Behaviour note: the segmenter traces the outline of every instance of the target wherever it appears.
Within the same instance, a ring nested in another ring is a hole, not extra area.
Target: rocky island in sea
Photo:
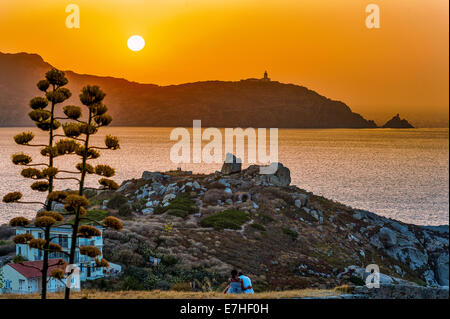
[[[221,288],[232,268],[241,269],[252,278],[256,291],[312,288],[327,289],[349,284],[353,298],[448,298],[449,272],[449,226],[433,227],[418,226],[382,217],[370,212],[352,208],[316,195],[292,185],[288,168],[279,163],[278,170],[274,175],[260,175],[259,166],[253,165],[245,169],[236,164],[224,164],[222,171],[209,174],[195,174],[183,171],[155,172],[144,171],[142,178],[125,181],[117,191],[88,191],[90,206],[88,214],[93,217],[110,215],[122,218],[124,229],[120,232],[104,230],[104,256],[110,261],[122,265],[124,270],[120,278],[88,282],[89,287],[108,290],[143,289],[170,289],[182,282],[192,282],[199,290],[208,287]],[[367,275],[366,267],[375,263],[380,269],[381,289],[368,289],[364,286]],[[0,228],[0,236],[5,240],[14,233],[5,225]],[[14,253],[4,253],[3,261],[11,259]],[[155,266],[155,259],[161,263]]]
[[[409,123],[406,119],[401,119],[399,114],[398,114],[395,116],[390,120],[385,123],[382,127],[383,128],[414,128],[414,126]]]

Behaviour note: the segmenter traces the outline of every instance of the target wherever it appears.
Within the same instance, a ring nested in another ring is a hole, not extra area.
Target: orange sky
[[[264,0],[0,0],[0,52],[36,52],[55,67],[82,73],[114,76],[145,83],[172,84],[205,80],[236,80],[249,77],[260,77],[266,68],[273,80],[304,85],[328,97],[344,101],[355,111],[381,122],[398,112],[403,116],[422,126],[448,123],[449,47],[448,0]],[[381,11],[381,29],[371,30],[365,27],[365,6],[370,3],[379,4]],[[65,6],[70,3],[78,4],[81,11],[81,29],[67,29]],[[131,52],[126,45],[127,38],[137,33],[146,39],[146,47],[141,52]]]

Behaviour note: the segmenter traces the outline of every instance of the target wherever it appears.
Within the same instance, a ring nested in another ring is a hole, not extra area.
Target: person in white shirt
[[[252,285],[251,279],[243,274],[242,272],[239,272],[239,278],[242,279],[245,287],[251,287]],[[253,294],[254,292],[253,288],[251,288],[243,291],[243,293]]]

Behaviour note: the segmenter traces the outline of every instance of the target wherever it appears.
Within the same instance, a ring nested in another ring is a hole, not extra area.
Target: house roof
[[[37,278],[42,276],[42,271],[43,261],[42,260],[38,261],[26,261],[22,263],[13,263],[7,264],[12,268],[21,274],[28,279]],[[47,273],[49,276],[53,270],[58,268],[65,271],[67,264],[64,260],[60,259],[49,259],[49,264],[50,266]],[[58,261],[62,261],[62,264],[56,265]]]

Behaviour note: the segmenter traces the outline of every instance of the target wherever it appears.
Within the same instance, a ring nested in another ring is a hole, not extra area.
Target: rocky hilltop
[[[409,123],[406,119],[401,119],[399,114],[398,114],[395,116],[390,120],[386,122],[383,126],[383,128],[414,128],[414,126]]]
[[[220,286],[226,279],[231,268],[241,269],[252,277],[256,290],[316,288],[332,288],[345,284],[355,285],[355,296],[388,298],[407,297],[425,298],[448,296],[448,291],[439,287],[449,285],[449,226],[433,227],[417,226],[382,217],[370,212],[352,208],[313,194],[290,184],[290,171],[280,163],[274,175],[261,175],[259,166],[254,165],[244,169],[234,160],[235,164],[224,164],[222,171],[206,175],[183,171],[157,172],[143,172],[142,178],[125,181],[117,191],[88,191],[91,206],[88,213],[93,218],[115,215],[123,220],[124,228],[121,232],[106,230],[104,234],[104,254],[107,259],[124,266],[124,273],[118,280],[91,282],[96,288],[119,289],[180,289],[185,282],[190,282],[203,289]],[[371,264],[379,265],[383,289],[375,291],[364,290],[365,278],[369,275],[364,268]],[[0,228],[0,235],[8,230]]]
[[[92,198],[102,201],[101,205],[111,213],[127,216],[124,222],[125,231],[121,233],[106,231],[105,251],[113,261],[142,267],[148,264],[148,255],[142,253],[144,243],[153,254],[161,256],[173,256],[182,270],[200,267],[225,276],[231,268],[237,267],[252,275],[257,286],[273,289],[338,286],[349,280],[348,273],[372,264],[379,265],[383,283],[415,284],[427,286],[449,286],[449,238],[448,227],[438,228],[411,225],[379,216],[373,213],[352,208],[326,199],[291,185],[289,169],[280,164],[276,173],[272,175],[261,175],[259,166],[251,166],[243,170],[237,164],[224,164],[222,171],[207,175],[197,175],[181,171],[162,173],[144,172],[141,179],[126,181],[116,193],[102,193]],[[115,210],[107,207],[121,196],[126,198],[123,203],[115,206]],[[125,209],[130,204],[131,210]],[[364,270],[359,277],[363,278]]]
[[[82,87],[88,84],[98,84],[107,94],[105,101],[114,119],[114,125],[123,126],[192,126],[192,120],[201,119],[203,126],[220,127],[267,127],[290,128],[367,128],[376,127],[375,123],[354,112],[343,102],[332,100],[302,86],[280,83],[275,81],[247,80],[233,82],[213,81],[190,83],[178,85],[162,86],[132,82],[122,79],[79,74],[66,70],[66,75],[69,80],[68,88],[74,93],[68,103],[79,104],[77,97]],[[10,126],[31,125],[27,116],[29,99],[39,94],[36,84],[52,66],[44,61],[39,55],[26,53],[10,54],[0,53],[0,126]]]

